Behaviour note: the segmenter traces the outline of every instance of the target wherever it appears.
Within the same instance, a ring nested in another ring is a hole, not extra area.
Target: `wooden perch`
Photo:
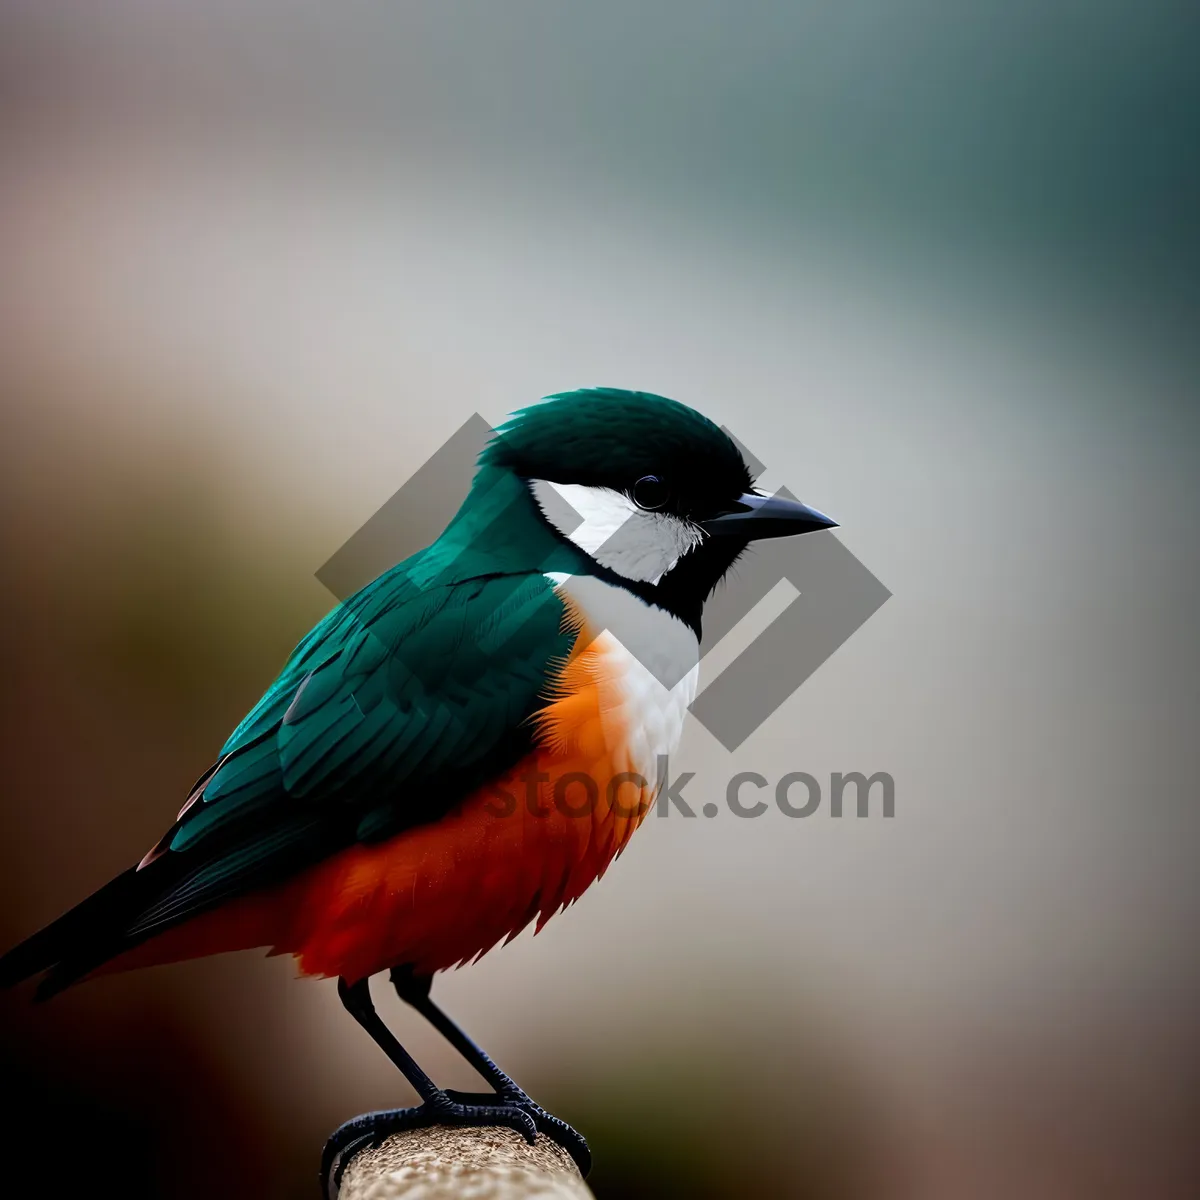
[[[435,1126],[392,1134],[377,1148],[364,1149],[349,1162],[341,1181],[339,1200],[499,1200],[595,1200],[568,1153],[543,1134],[532,1147],[516,1131],[501,1127],[461,1128]]]

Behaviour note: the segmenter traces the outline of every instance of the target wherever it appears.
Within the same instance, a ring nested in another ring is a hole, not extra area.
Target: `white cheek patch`
[[[698,527],[675,515],[641,510],[629,497],[613,489],[531,479],[531,491],[546,519],[561,533],[601,565],[629,579],[644,582],[657,582],[685,554],[703,540],[704,535]],[[578,518],[578,524],[563,523],[563,501]]]

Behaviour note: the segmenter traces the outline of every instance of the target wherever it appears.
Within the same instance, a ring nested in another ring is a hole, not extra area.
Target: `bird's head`
[[[836,522],[797,501],[755,492],[751,472],[735,442],[713,422],[685,404],[647,393],[601,388],[562,393],[512,415],[483,454],[482,464],[517,476],[529,490],[541,520],[590,559],[598,571],[616,576],[624,585],[698,623],[703,600],[751,541],[832,528]]]

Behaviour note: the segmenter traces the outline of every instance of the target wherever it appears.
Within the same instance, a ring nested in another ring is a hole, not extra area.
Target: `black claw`
[[[336,1200],[345,1168],[356,1154],[367,1147],[380,1144],[389,1134],[406,1129],[423,1127],[432,1123],[424,1106],[401,1109],[376,1111],[358,1116],[340,1126],[329,1138],[322,1152],[321,1180],[323,1196],[328,1200]]]
[[[445,1095],[452,1101],[459,1104],[470,1106],[497,1106],[508,1105],[512,1107],[524,1107],[514,1098],[501,1095],[495,1091],[473,1092],[464,1092],[453,1089],[445,1089]]]
[[[506,1126],[518,1131],[531,1146],[536,1141],[537,1127],[534,1117],[522,1108],[504,1102],[503,1098],[497,1097],[494,1103],[463,1103],[448,1096],[445,1101],[435,1100],[425,1106],[429,1111],[432,1124],[444,1124],[465,1127]]]
[[[544,1134],[565,1150],[570,1155],[584,1178],[589,1174],[592,1163],[592,1156],[586,1139],[570,1125],[542,1109],[531,1101],[527,1101],[525,1108],[533,1117],[538,1132]]]
[[[538,1132],[544,1134],[565,1150],[572,1157],[582,1176],[586,1178],[591,1168],[592,1158],[586,1139],[567,1123],[543,1109],[518,1087],[514,1085],[494,1097],[494,1101],[520,1108],[531,1116]]]

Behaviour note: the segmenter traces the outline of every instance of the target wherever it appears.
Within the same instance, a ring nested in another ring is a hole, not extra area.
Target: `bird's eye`
[[[667,486],[658,476],[648,475],[637,480],[633,487],[631,492],[634,502],[641,508],[645,510],[655,510],[660,509],[666,504],[669,497],[669,492]]]

